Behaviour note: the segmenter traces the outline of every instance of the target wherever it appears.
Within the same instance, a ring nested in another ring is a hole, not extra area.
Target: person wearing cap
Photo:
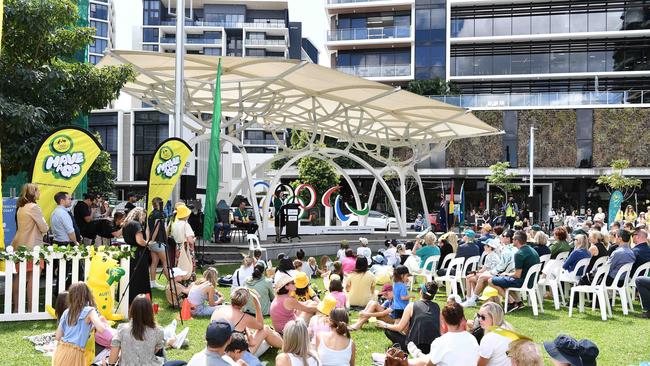
[[[248,234],[253,234],[257,232],[258,226],[254,221],[249,218],[249,215],[246,209],[246,201],[241,200],[238,209],[234,213],[234,222],[236,226],[243,229],[247,231]]]
[[[437,284],[433,281],[422,285],[420,289],[420,299],[407,305],[399,321],[391,324],[378,320],[376,324],[378,328],[385,329],[384,333],[392,342],[400,344],[402,350],[407,349],[407,344],[411,342],[424,353],[428,354],[430,350],[431,344],[436,338],[440,337],[440,307],[433,300],[437,292],[438,288]]]
[[[204,366],[208,365],[213,366],[222,366],[239,365],[226,358],[226,348],[230,342],[233,330],[230,323],[222,319],[218,319],[211,322],[207,327],[205,336],[206,344],[206,348],[202,351],[193,355],[193,356],[187,364],[187,366]]]
[[[495,238],[494,234],[492,232],[492,226],[488,223],[486,223],[482,225],[480,232],[480,237],[474,242],[479,246],[479,250],[480,254],[482,254],[484,249],[484,245],[488,242],[487,241],[491,240]]]
[[[368,248],[368,239],[364,237],[360,237],[359,239],[360,247],[356,249],[358,250],[356,252],[357,256],[363,256],[367,258],[369,264],[370,263],[371,263],[372,252],[370,248]]]
[[[317,306],[317,313],[310,319],[308,327],[309,333],[310,338],[314,341],[317,334],[324,332],[328,332],[330,330],[329,321],[329,316],[331,311],[336,308],[337,302],[336,298],[330,294],[327,294],[323,299],[323,301],[319,302]]]
[[[467,274],[466,281],[466,288],[468,292],[468,300],[474,297],[472,292],[477,282],[480,275],[486,272],[490,273],[489,272],[496,269],[500,262],[500,256],[497,251],[500,246],[500,244],[495,238],[486,242],[485,247],[485,260],[483,266],[477,271],[472,272]],[[473,304],[469,306],[475,306],[475,299]],[[476,294],[480,296],[480,293]]]
[[[650,248],[648,245],[648,235],[647,231],[639,227],[633,234],[633,239],[634,245],[632,249],[634,253],[636,258],[632,268],[631,274],[634,274],[637,268],[642,265],[650,261]]]
[[[596,366],[596,359],[599,353],[599,349],[592,341],[585,339],[579,341],[567,335],[560,335],[552,341],[544,342],[544,348],[552,360],[553,364],[557,366]]]
[[[513,238],[514,246],[518,249],[514,256],[514,260],[515,268],[514,272],[508,273],[493,277],[489,281],[490,285],[496,288],[499,292],[501,296],[505,296],[505,288],[514,287],[521,287],[529,269],[534,265],[540,263],[540,258],[536,251],[526,244],[527,237],[524,231],[519,231],[514,234]],[[511,294],[513,306],[508,308],[515,310],[523,308],[523,303],[517,293]],[[510,302],[510,299],[505,300]]]
[[[538,346],[531,340],[527,338],[523,338],[512,341],[509,346],[508,350],[506,353],[510,358],[512,366],[545,366]]]
[[[308,320],[317,312],[317,303],[311,302],[303,304],[290,295],[296,290],[296,286],[294,278],[286,273],[281,272],[276,274],[274,286],[275,286],[276,296],[271,304],[270,311],[270,315],[273,326],[276,331],[282,334],[287,323],[300,317],[304,319]]]
[[[468,287],[468,291],[471,295],[462,303],[463,307],[468,307],[475,306],[479,297],[487,285],[489,280],[494,276],[514,271],[514,255],[517,251],[512,242],[514,231],[510,229],[504,231],[500,237],[500,253],[498,265],[493,269],[479,273],[476,279],[476,283],[474,287]]]
[[[392,324],[398,319],[398,314],[393,309],[393,286],[389,283],[385,283],[378,295],[384,300],[382,303],[373,300],[369,301],[365,308],[359,312],[359,318],[356,323],[350,326],[350,330],[359,330],[371,318],[375,318],[382,321],[387,324]]]
[[[316,293],[310,286],[309,278],[306,273],[299,271],[295,271],[294,277],[296,289],[292,295],[297,301],[302,302],[313,301],[318,303],[319,301],[318,295]]]
[[[191,227],[187,221],[191,213],[191,211],[185,204],[177,206],[176,211],[176,219],[171,228],[171,235],[177,244],[177,245],[181,245],[184,243],[188,243],[193,252],[195,239],[195,234]]]

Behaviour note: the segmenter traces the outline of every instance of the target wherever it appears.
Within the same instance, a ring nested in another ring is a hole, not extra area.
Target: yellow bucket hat
[[[333,295],[329,294],[324,297],[324,299],[318,304],[317,309],[318,311],[327,316],[329,316],[330,312],[336,307],[337,300],[335,299]]]
[[[176,218],[181,219],[185,218],[190,216],[191,212],[191,211],[187,206],[183,205],[176,208]]]
[[[480,300],[484,301],[489,299],[493,297],[499,296],[498,290],[492,287],[489,286],[485,288],[481,295]]]
[[[298,271],[294,276],[295,276],[295,280],[296,288],[301,288],[299,289],[306,288],[309,284],[309,280],[306,274],[303,272]]]

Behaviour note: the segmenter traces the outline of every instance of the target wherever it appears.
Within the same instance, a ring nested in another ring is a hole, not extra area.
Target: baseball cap
[[[232,328],[229,322],[223,319],[218,319],[211,322],[208,326],[206,332],[205,338],[209,346],[214,347],[222,347],[230,338],[232,334]]]
[[[531,229],[534,231],[541,231],[541,226],[537,224],[535,224],[531,226]]]
[[[467,230],[465,230],[463,234],[464,235],[470,238],[474,238],[476,235],[476,234],[473,230],[469,229]]]
[[[548,342],[544,342],[544,347],[550,357],[559,362],[568,363],[572,366],[584,366],[580,354],[580,343],[575,339],[567,335],[559,335],[555,340]]]
[[[393,291],[393,287],[392,284],[388,283],[387,283],[383,285],[382,289],[379,294],[382,295],[387,294],[385,293],[389,292]]]

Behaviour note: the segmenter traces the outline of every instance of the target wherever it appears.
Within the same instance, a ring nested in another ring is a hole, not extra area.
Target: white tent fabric
[[[201,118],[212,112],[214,83],[218,61],[222,60],[222,110],[224,115],[241,122],[256,122],[270,130],[292,128],[329,136],[346,141],[390,147],[411,146],[434,143],[447,143],[453,140],[470,137],[497,134],[501,132],[484,123],[466,110],[380,83],[349,75],[322,66],[295,60],[265,58],[185,55],[185,113],[196,123],[191,127],[198,133],[209,131],[210,123]],[[123,91],[153,106],[163,112],[174,114],[174,54],[170,53],[112,50],[102,60],[98,66],[131,64],[138,73],[136,80],[124,86]]]

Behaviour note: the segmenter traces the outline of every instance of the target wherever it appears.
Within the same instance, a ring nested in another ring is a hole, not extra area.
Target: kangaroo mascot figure
[[[114,299],[112,284],[124,274],[124,269],[120,268],[118,262],[100,248],[92,257],[90,264],[90,268],[86,283],[92,292],[100,314],[110,321],[120,321],[124,319],[122,314],[113,313]]]

